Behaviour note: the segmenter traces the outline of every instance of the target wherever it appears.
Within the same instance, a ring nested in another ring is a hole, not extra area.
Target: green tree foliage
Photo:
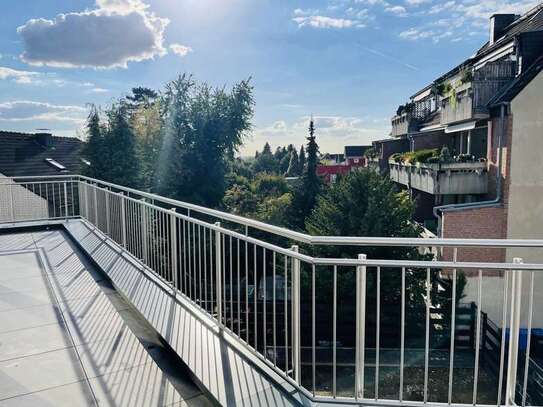
[[[304,147],[303,144],[300,148],[300,151],[298,155],[299,157],[299,165],[300,173],[304,173],[303,172],[305,168],[306,160],[306,156]]]
[[[292,197],[284,177],[266,173],[258,173],[253,181],[242,178],[226,192],[223,202],[227,210],[233,213],[281,226],[286,225],[287,221],[286,216],[287,210],[291,203]]]
[[[228,168],[228,162],[232,160],[235,153],[241,145],[247,132],[251,127],[251,121],[253,113],[253,89],[248,79],[237,84],[228,92],[223,88],[214,88],[205,83],[197,84],[191,76],[183,75],[167,84],[164,94],[164,134],[163,149],[168,152],[157,172],[159,192],[165,195],[195,203],[214,207],[218,206],[224,195],[226,184],[225,178]]]
[[[419,227],[411,221],[415,208],[415,203],[406,191],[398,191],[392,181],[369,170],[362,170],[350,173],[328,188],[318,199],[317,205],[307,220],[306,225],[307,231],[313,235],[381,237],[418,237],[420,232]],[[427,260],[432,256],[419,253],[418,248],[371,246],[366,247],[336,246],[331,245],[312,247],[315,255],[322,257],[356,258],[359,253],[365,253],[369,259],[388,259]],[[426,289],[426,270],[407,268],[406,273],[407,289],[415,314],[424,312],[424,297]],[[389,277],[381,279],[381,298],[383,304],[397,305],[401,299],[401,275],[398,269],[382,268],[381,273]],[[452,285],[449,280],[441,278],[439,270],[431,269],[431,295],[433,304],[445,310],[450,308],[451,289]],[[339,289],[346,298],[354,299],[355,272],[352,268],[343,271]],[[368,268],[367,294],[370,305],[376,296],[376,268]],[[331,273],[323,273],[317,292],[325,292],[331,283]],[[462,275],[459,279],[457,298],[461,298],[465,280]],[[330,295],[322,296],[321,301],[329,301]],[[309,284],[309,276],[304,276],[305,285]]]
[[[106,112],[108,120],[108,124],[104,139],[106,148],[105,150],[107,165],[106,173],[100,178],[107,181],[121,185],[131,187],[139,187],[139,161],[137,156],[135,136],[129,123],[129,116],[126,104],[122,100],[121,102],[112,105]]]
[[[315,205],[318,197],[322,189],[322,181],[317,174],[318,156],[319,150],[315,135],[314,122],[312,118],[309,125],[309,135],[307,138],[308,143],[306,149],[307,156],[306,160],[306,164],[302,174],[300,188],[295,189],[292,205],[289,215],[290,222],[290,226],[296,229],[304,230],[306,218],[309,216]]]
[[[105,173],[107,168],[105,151],[105,143],[104,138],[105,130],[102,124],[101,124],[98,110],[95,106],[91,106],[86,125],[86,131],[87,139],[82,151],[82,155],[88,163],[82,164],[82,174],[94,178],[101,178]]]
[[[285,174],[285,176],[290,177],[296,177],[301,175],[301,173],[299,165],[299,159],[297,151],[293,149],[290,154],[290,159],[289,166]]]
[[[261,153],[259,153],[256,157],[253,165],[253,169],[255,173],[263,172],[272,173],[276,173],[278,169],[278,164],[276,160],[274,155],[271,150],[271,146],[266,142],[263,149]]]
[[[87,129],[88,139],[83,151],[83,155],[90,164],[84,166],[84,174],[106,181],[126,186],[133,187],[139,186],[139,162],[136,152],[136,143],[132,128],[129,123],[129,117],[127,105],[121,100],[110,107],[105,113],[106,123],[102,124],[98,110],[93,106],[87,122]]]
[[[154,189],[154,183],[157,178],[157,164],[161,159],[161,154],[164,155],[163,144],[163,134],[164,123],[161,111],[162,107],[159,99],[152,103],[139,106],[133,111],[131,118],[131,124],[136,138],[137,154],[140,165],[141,172],[140,176],[141,182],[140,188],[151,191]]]

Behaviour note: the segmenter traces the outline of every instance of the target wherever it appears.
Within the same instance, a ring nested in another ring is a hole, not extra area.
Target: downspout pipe
[[[495,106],[500,106],[500,132],[498,138],[498,165],[496,173],[496,194],[495,199],[470,203],[456,204],[451,204],[433,207],[433,215],[439,220],[441,211],[441,214],[446,211],[458,211],[467,208],[477,208],[492,207],[498,205],[501,199],[502,185],[501,174],[502,162],[503,158],[502,149],[506,130],[505,129],[505,113],[510,104],[509,102],[501,102]]]

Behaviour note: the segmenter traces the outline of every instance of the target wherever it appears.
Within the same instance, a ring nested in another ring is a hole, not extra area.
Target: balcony
[[[433,195],[480,194],[485,194],[488,190],[488,176],[486,163],[477,162],[465,163],[429,164],[418,164],[414,165],[394,162],[393,160],[389,162],[390,179],[409,188],[413,188]]]
[[[442,98],[441,117],[441,125],[447,125],[459,122],[485,119],[489,117],[487,104],[494,95],[507,84],[512,81],[515,76],[516,63],[511,61],[500,61],[488,64],[474,72],[472,79],[456,87],[453,95]]]
[[[130,374],[140,356],[152,351],[153,346],[143,350],[141,340],[126,342],[125,336],[117,338],[114,333],[123,327],[112,322],[125,306],[131,307],[176,355],[167,359],[175,365],[180,358],[214,402],[223,405],[280,405],[365,404],[421,406],[438,403],[454,406],[515,405],[525,399],[532,405],[540,405],[539,349],[521,346],[521,324],[528,323],[530,334],[535,337],[541,314],[533,295],[543,288],[533,273],[543,269],[543,264],[504,263],[468,262],[462,260],[464,250],[472,255],[479,250],[518,250],[529,255],[543,247],[543,241],[311,236],[215,210],[80,176],[36,178],[3,179],[0,183],[0,207],[4,216],[0,222],[0,258],[30,250],[39,253],[32,267],[11,268],[0,262],[1,304],[9,303],[10,311],[21,304],[50,295],[38,281],[49,281],[71,337],[98,335],[87,350],[69,344],[65,348],[79,354],[82,362],[77,371],[85,388],[102,405],[140,405],[187,404],[168,386],[165,392],[152,384],[169,382],[152,363],[142,364],[153,372]],[[5,336],[1,336],[0,399],[31,397],[29,403],[39,400],[39,388],[29,396],[23,394],[36,376],[46,383],[42,389],[51,389],[50,379],[69,384],[71,377],[60,376],[59,364],[45,357],[34,374],[35,362],[23,371],[13,371],[13,354],[3,355]],[[315,257],[310,250],[320,246],[357,248],[361,254],[371,246],[429,248],[451,251],[456,259],[368,258],[363,254],[350,257]],[[63,339],[50,331],[39,312],[11,318],[14,329],[5,326],[9,313],[0,313],[2,332],[17,330],[33,318],[36,333],[12,342],[11,351],[30,349],[32,339],[47,346]],[[94,297],[113,307],[114,289],[127,302],[104,315]],[[62,405],[63,390],[55,389],[43,397],[52,405]],[[466,276],[465,298],[456,296],[460,276]],[[92,369],[121,366],[109,376]],[[63,405],[79,404],[79,399],[66,398]],[[134,363],[123,371],[123,357]],[[112,341],[102,340],[101,334],[114,336]],[[99,307],[85,318],[85,312],[95,306]],[[128,336],[133,327],[121,329]],[[526,308],[520,299],[535,306]],[[271,235],[269,242],[261,236]]]

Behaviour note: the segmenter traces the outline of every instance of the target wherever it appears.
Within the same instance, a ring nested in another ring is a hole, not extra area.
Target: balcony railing
[[[441,119],[441,124],[450,124],[463,121],[472,120],[483,119],[488,117],[488,103],[492,97],[515,77],[516,67],[516,63],[512,61],[497,61],[499,62],[490,63],[474,72],[473,80],[458,87],[455,91],[455,95],[442,100]]]
[[[534,278],[543,270],[543,264],[524,264],[521,259],[501,263],[459,261],[464,250],[522,250],[527,253],[543,248],[543,240],[489,240],[322,236],[312,236],[215,210],[80,176],[1,179],[0,186],[1,227],[26,225],[31,221],[48,222],[76,218],[88,223],[108,236],[124,253],[140,261],[147,271],[166,281],[180,297],[198,307],[229,336],[313,401],[389,405],[424,405],[442,403],[449,405],[512,405],[531,398],[531,368],[522,369],[519,354],[521,321],[527,322],[530,336],[534,311],[534,290],[542,290]],[[370,247],[423,248],[433,247],[450,254],[441,259],[369,258],[364,254]],[[500,302],[498,340],[488,347],[482,310]],[[358,256],[337,258],[321,257],[310,254],[320,246],[357,248]],[[469,313],[457,292],[461,274],[467,275],[475,296]],[[504,282],[496,297],[489,300],[483,295],[483,286],[494,279],[498,270]],[[530,362],[530,348],[524,357]],[[521,284],[529,288],[525,296]]]
[[[482,162],[438,164],[412,164],[397,163],[393,161],[389,163],[389,169],[390,179],[405,186],[419,190],[430,194],[437,195],[466,194],[483,194],[487,193],[488,187],[488,176],[486,163]]]

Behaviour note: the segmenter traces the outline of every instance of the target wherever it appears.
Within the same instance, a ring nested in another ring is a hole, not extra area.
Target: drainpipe
[[[452,211],[458,211],[467,208],[476,208],[493,207],[500,203],[502,187],[501,177],[502,159],[503,154],[502,153],[503,141],[505,134],[505,113],[506,109],[509,105],[509,102],[501,102],[498,104],[500,107],[500,133],[498,139],[498,165],[496,173],[496,197],[491,200],[470,203],[456,204],[437,206],[433,208],[433,214],[438,220],[439,225],[440,216],[439,212]]]

